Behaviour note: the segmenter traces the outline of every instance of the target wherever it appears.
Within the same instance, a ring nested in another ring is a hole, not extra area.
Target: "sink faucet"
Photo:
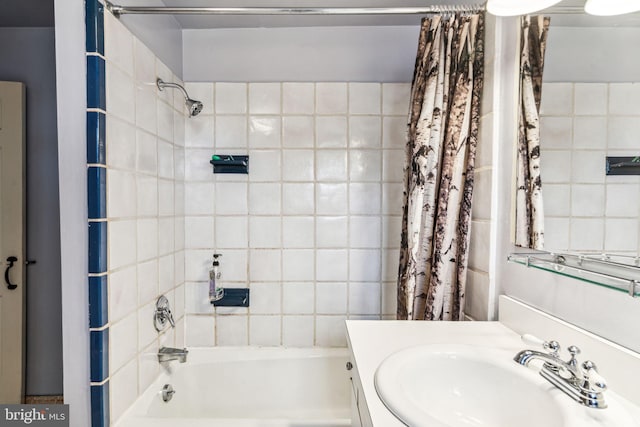
[[[188,350],[185,348],[182,349],[166,347],[161,347],[158,352],[158,360],[160,363],[164,362],[168,362],[173,360],[177,360],[181,363],[185,363],[187,359]]]
[[[570,360],[564,361],[559,357],[560,347],[557,341],[543,342],[543,347],[549,353],[533,350],[522,350],[513,358],[516,362],[524,366],[528,366],[532,360],[540,360],[544,362],[540,371],[540,375],[575,400],[585,406],[602,409],[607,407],[603,392],[607,389],[606,380],[597,372],[596,365],[590,361],[579,363],[576,356],[581,353],[577,346],[571,346],[567,349],[571,356]]]

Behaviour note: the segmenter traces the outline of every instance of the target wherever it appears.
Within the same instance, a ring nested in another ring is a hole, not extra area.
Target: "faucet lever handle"
[[[559,353],[561,349],[561,348],[560,344],[556,341],[554,340],[550,340],[552,341],[545,342],[543,343],[543,347],[544,349],[549,351],[551,355],[555,357],[559,357]]]
[[[606,380],[598,373],[596,365],[592,361],[586,360],[588,361],[583,362],[582,366],[584,374],[584,379],[586,383],[584,388],[589,388],[597,392],[601,392],[606,390],[607,388]]]
[[[554,357],[559,357],[559,353],[561,348],[560,344],[556,340],[545,341],[531,334],[525,334],[521,336],[522,341],[530,345],[534,346],[541,347],[545,350],[549,351]]]

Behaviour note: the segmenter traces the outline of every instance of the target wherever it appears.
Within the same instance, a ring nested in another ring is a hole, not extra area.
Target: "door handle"
[[[5,271],[5,281],[9,290],[13,290],[17,288],[17,284],[12,284],[10,280],[9,274],[10,270],[13,266],[17,259],[15,256],[11,256],[6,259],[8,263],[8,265]]]

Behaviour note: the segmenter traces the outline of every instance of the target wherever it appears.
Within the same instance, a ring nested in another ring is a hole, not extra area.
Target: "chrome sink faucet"
[[[158,359],[159,363],[172,361],[177,359],[181,363],[185,363],[187,359],[188,351],[186,348],[180,349],[179,348],[161,347],[158,352]]]
[[[540,342],[547,352],[532,350],[522,350],[513,358],[516,362],[524,366],[528,366],[532,360],[540,360],[544,362],[540,371],[540,375],[582,405],[592,408],[607,408],[603,393],[607,389],[606,380],[597,372],[596,365],[590,361],[579,363],[576,356],[581,353],[577,346],[571,346],[567,349],[571,357],[568,361],[563,361],[560,357],[560,344],[556,341]]]

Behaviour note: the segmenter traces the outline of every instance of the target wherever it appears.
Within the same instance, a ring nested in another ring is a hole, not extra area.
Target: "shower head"
[[[189,117],[193,117],[197,115],[202,111],[203,107],[202,102],[195,100],[191,99],[186,91],[183,86],[176,83],[166,82],[159,78],[158,78],[156,82],[157,86],[160,91],[167,87],[178,89],[182,92],[185,98],[185,104],[189,112]]]

